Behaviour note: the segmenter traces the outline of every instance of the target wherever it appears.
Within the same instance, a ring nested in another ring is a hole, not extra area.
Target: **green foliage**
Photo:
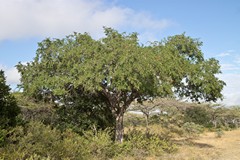
[[[150,134],[147,138],[144,132],[134,130],[130,131],[127,135],[126,141],[121,144],[113,142],[111,138],[112,138],[111,133],[108,129],[104,130],[98,130],[94,129],[86,131],[81,135],[78,134],[69,129],[63,132],[61,132],[55,128],[43,124],[39,122],[31,122],[24,126],[18,126],[14,128],[7,133],[7,137],[6,144],[3,149],[0,146],[0,159],[46,159],[44,160],[53,159],[98,159],[102,160],[109,159],[116,159],[120,157],[133,156],[142,158],[149,156],[156,156],[160,155],[165,152],[171,153],[176,150],[176,146],[169,142],[165,140],[160,139],[157,135]]]
[[[62,99],[73,96],[72,91],[81,97],[81,91],[90,94],[88,95],[99,94],[104,97],[102,99],[101,107],[107,107],[116,121],[116,140],[122,141],[123,131],[123,126],[122,118],[126,110],[135,99],[141,101],[148,97],[164,97],[176,95],[180,97],[187,97],[195,101],[205,100],[208,101],[215,101],[223,96],[221,92],[225,83],[217,78],[215,75],[221,73],[218,61],[214,59],[205,60],[200,49],[202,43],[183,34],[170,37],[161,42],[152,43],[148,46],[140,45],[138,38],[136,33],[128,34],[119,32],[110,28],[104,28],[106,36],[99,40],[94,40],[90,35],[86,34],[75,33],[62,39],[46,39],[39,43],[36,55],[33,61],[24,65],[20,63],[16,66],[21,75],[21,86],[24,90],[24,93],[29,95],[37,99],[44,99],[46,102],[55,98]],[[94,96],[92,96],[90,101],[94,100]],[[45,96],[45,92],[50,93]]]
[[[65,97],[65,100],[61,100],[63,101],[59,102],[65,105],[59,105],[51,103],[47,103],[39,101],[34,101],[32,98],[24,96],[22,93],[14,93],[17,99],[17,103],[21,106],[21,113],[19,116],[22,124],[32,121],[38,121],[43,123],[46,125],[50,125],[58,128],[63,131],[70,128],[73,129],[74,132],[81,133],[85,130],[90,129],[93,125],[97,127],[97,129],[105,129],[109,127],[113,127],[114,123],[114,119],[113,118],[110,110],[102,103],[101,99],[98,94],[92,95],[88,95],[87,93],[83,94],[78,94],[78,99],[74,96]],[[66,103],[70,101],[72,103]]]
[[[39,101],[35,101],[37,100],[33,98],[25,95],[23,92],[13,92],[12,94],[16,99],[18,106],[22,107],[20,108],[32,109],[44,107],[49,107],[49,108],[53,105],[51,104],[46,103]]]
[[[17,105],[15,98],[11,95],[10,91],[10,87],[7,85],[6,84],[6,80],[4,76],[4,73],[1,69],[0,71],[0,129],[5,128],[9,128],[7,127],[14,126],[16,123],[16,117],[20,112],[20,110],[18,106]]]
[[[165,110],[163,111],[167,112],[165,114],[161,114],[157,117],[155,118],[159,118],[156,120],[159,121],[160,124],[164,127],[169,128],[169,125],[172,124],[176,126],[182,126],[184,118],[184,116],[182,112],[182,111],[177,108],[173,106],[169,107],[165,107]]]
[[[224,127],[229,129],[234,128],[238,128],[240,124],[240,107],[238,106],[232,106],[234,107],[230,107],[228,108],[224,107],[218,108],[218,113],[217,117],[220,123],[219,123],[218,127]]]
[[[42,124],[38,123],[30,123],[25,130],[25,128],[21,127],[19,127],[14,130],[10,133],[11,137],[9,139],[11,143],[9,144],[11,145],[6,146],[6,155],[11,157],[5,157],[6,159],[10,158],[17,159],[21,159],[28,158],[34,155],[35,154],[41,156],[42,158],[46,158],[50,156],[55,156],[57,157],[59,153],[56,151],[58,147],[60,147],[58,143],[60,142],[61,136],[59,132],[55,129],[51,129],[50,127],[46,127]],[[11,155],[8,153],[10,152],[14,153]],[[15,149],[18,152],[14,152]]]
[[[209,101],[215,101],[219,98],[223,98],[221,92],[225,83],[217,78],[215,75],[221,73],[219,63],[216,59],[212,58],[208,59],[204,59],[203,54],[200,48],[203,44],[198,39],[194,39],[185,35],[184,33],[180,35],[172,36],[164,40],[161,46],[161,51],[169,54],[165,58],[164,56],[165,64],[170,66],[168,73],[171,74],[173,84],[175,89],[175,93],[180,97],[187,97],[194,101],[198,101],[202,100]]]
[[[115,120],[112,115],[110,109],[103,103],[102,98],[99,94],[94,94],[90,95],[86,93],[80,93],[76,96],[78,97],[71,96],[71,100],[67,99],[66,102],[71,101],[72,103],[57,107],[55,114],[56,117],[55,126],[62,130],[69,128],[73,129],[76,132],[81,133],[85,130],[89,130],[91,126],[96,126],[98,130],[99,129],[105,129],[110,127],[113,128]]]
[[[187,96],[194,100],[204,99],[208,101],[215,100],[222,97],[221,92],[224,83],[214,76],[220,73],[220,67],[218,63],[215,59],[204,60],[203,55],[200,49],[202,43],[195,39],[188,37],[183,34],[170,37],[162,42],[157,42],[153,43],[149,46],[145,46],[139,45],[137,34],[133,33],[128,35],[125,33],[121,34],[110,28],[105,28],[106,37],[99,40],[94,40],[90,35],[75,33],[63,39],[46,39],[40,43],[34,61],[25,65],[18,63],[17,67],[22,76],[21,80],[25,93],[38,97],[39,92],[43,89],[50,89],[56,95],[62,95],[67,93],[69,88],[68,84],[73,85],[76,89],[80,86],[87,90],[92,92],[101,91],[107,91],[115,93],[122,93],[121,98],[133,91],[139,93],[133,97],[138,98],[147,95],[155,96],[158,95],[163,96],[172,94],[172,87],[175,87],[175,92],[182,96]],[[183,79],[186,83],[181,83]]]
[[[2,147],[5,143],[7,136],[6,138],[7,134],[7,131],[3,129],[0,129],[0,147]]]
[[[202,126],[198,124],[196,124],[192,122],[186,122],[186,124],[185,122],[183,126],[182,126],[185,132],[185,136],[188,138],[197,138],[195,137],[199,136],[200,133],[203,133],[204,129],[203,126]]]
[[[57,120],[57,118],[54,109],[53,109],[49,106],[43,106],[39,105],[38,107],[30,108],[25,107],[21,107],[21,113],[18,117],[19,121],[19,125],[25,124],[31,121],[36,121],[44,123],[42,124],[50,125],[54,125],[54,124]],[[36,106],[38,105],[36,104],[35,104]]]
[[[134,129],[132,130],[131,130],[127,133],[126,142],[125,142],[128,147],[129,154],[135,157],[139,157],[139,158],[148,156],[152,155],[159,156],[165,152],[171,153],[175,151],[176,151],[176,146],[170,143],[172,142],[168,141],[167,141],[160,138],[157,134],[153,134],[149,133],[147,136],[145,132],[138,130]]]
[[[200,106],[200,105],[198,106],[194,106],[186,109],[185,114],[184,112],[185,116],[185,122],[192,122],[196,124],[202,125],[206,127],[208,127],[209,126],[211,121],[211,117],[209,112],[204,106]]]
[[[38,122],[31,122],[26,128],[20,127],[15,128],[10,134],[9,140],[9,145],[6,146],[0,156],[5,159],[30,159],[34,157],[38,157],[41,159],[89,159],[91,156],[91,152],[88,148],[89,143],[84,136],[82,137],[72,131],[68,130],[62,133],[58,130],[50,127],[51,126],[46,126]]]
[[[231,129],[238,128],[240,124],[240,112],[239,107],[235,106],[231,107],[225,107],[218,104],[216,106],[207,104],[203,104],[201,105],[193,106],[189,108],[188,107],[184,113],[184,117],[185,122],[194,122],[194,123],[202,125],[207,128],[213,130],[217,128],[227,129]]]

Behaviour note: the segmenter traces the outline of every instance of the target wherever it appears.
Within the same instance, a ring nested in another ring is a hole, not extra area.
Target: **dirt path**
[[[179,151],[176,153],[172,155],[167,155],[161,158],[163,159],[180,160],[240,160],[240,128],[239,130],[229,131],[224,132],[224,135],[220,138],[216,138],[216,134],[212,132],[206,133],[205,134],[200,136],[198,139],[191,142],[183,142],[180,146]]]

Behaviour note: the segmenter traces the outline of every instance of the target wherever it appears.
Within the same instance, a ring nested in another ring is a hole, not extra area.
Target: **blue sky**
[[[93,37],[98,38],[103,36],[103,26],[112,27],[122,32],[138,32],[142,44],[148,41],[161,40],[169,36],[183,33],[194,38],[199,38],[203,43],[202,50],[206,58],[214,57],[219,60],[222,67],[223,74],[218,76],[228,84],[223,91],[225,98],[222,103],[228,105],[240,105],[240,99],[240,24],[240,1],[236,0],[111,0],[15,0],[0,0],[0,20],[1,24],[0,35],[0,69],[4,70],[7,77],[7,83],[14,87],[19,81],[20,76],[14,67],[19,61],[24,62],[30,61],[34,58],[37,47],[37,43],[47,37],[58,38],[68,35],[74,32],[89,32]]]

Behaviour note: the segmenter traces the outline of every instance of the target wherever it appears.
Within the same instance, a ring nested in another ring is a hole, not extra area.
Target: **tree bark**
[[[123,141],[124,132],[123,121],[123,113],[116,116],[116,120],[115,135],[115,141],[118,142],[122,143]]]
[[[108,91],[107,87],[105,86],[103,86],[103,92],[104,96],[108,99],[108,103],[107,104],[111,110],[112,113],[115,118],[116,122],[115,120],[115,141],[121,143],[123,142],[124,131],[123,120],[124,112],[125,114],[126,110],[134,99],[138,96],[138,92],[136,90],[132,90],[132,92],[131,93],[127,92],[123,92],[121,91],[117,92],[117,91],[112,92]]]

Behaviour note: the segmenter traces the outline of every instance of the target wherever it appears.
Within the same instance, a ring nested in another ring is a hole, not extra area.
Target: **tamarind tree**
[[[83,34],[75,33],[62,39],[53,39],[47,38],[40,43],[33,61],[26,64],[19,63],[17,66],[18,70],[21,74],[21,86],[26,94],[35,96],[42,90],[47,89],[59,97],[64,97],[69,95],[77,89],[81,87],[81,91],[93,94],[100,94],[115,120],[115,141],[123,142],[123,135],[124,131],[123,124],[123,116],[130,104],[135,100],[142,101],[148,97],[168,97],[172,96],[187,97],[195,101],[205,100],[206,101],[215,101],[223,96],[221,92],[225,83],[217,78],[215,75],[221,73],[219,64],[216,59],[204,59],[203,54],[200,49],[202,42],[196,39],[189,37],[184,34],[169,37],[160,42],[154,42],[146,46],[139,43],[137,33],[128,34],[119,32],[110,28],[105,28],[105,35],[102,39],[96,40],[86,33]]]

